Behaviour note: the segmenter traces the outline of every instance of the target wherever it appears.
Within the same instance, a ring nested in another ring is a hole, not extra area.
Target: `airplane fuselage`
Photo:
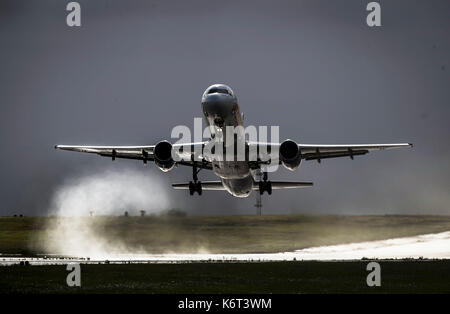
[[[235,96],[231,89],[227,86],[222,84],[217,84],[209,87],[202,96],[202,108],[206,123],[209,127],[211,135],[211,141],[223,141],[223,147],[226,149],[229,145],[233,145],[237,142],[245,142],[245,134],[243,131],[243,119]],[[216,159],[212,161],[213,172],[220,178],[225,189],[234,196],[239,197],[246,197],[251,193],[254,181],[250,167],[247,161],[229,160],[225,157],[220,160]],[[232,127],[242,126],[238,128],[235,137],[235,141],[227,144],[225,130],[227,126]],[[233,154],[236,156],[236,149]]]

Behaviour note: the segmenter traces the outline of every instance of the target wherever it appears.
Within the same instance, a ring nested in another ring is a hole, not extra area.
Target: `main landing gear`
[[[259,191],[260,195],[263,195],[265,191],[266,192],[270,195],[272,194],[272,188],[271,181],[268,181],[268,177],[267,172],[264,172],[263,175],[263,180],[261,181],[259,181]]]
[[[202,188],[201,181],[198,181],[198,173],[200,172],[201,168],[199,169],[197,169],[197,164],[194,162],[192,169],[193,169],[193,181],[190,181],[189,184],[189,189],[190,195],[192,195],[196,192],[199,194],[197,195],[202,195]]]

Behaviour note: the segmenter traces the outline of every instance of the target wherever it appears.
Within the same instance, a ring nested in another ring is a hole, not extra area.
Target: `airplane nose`
[[[220,95],[209,95],[205,100],[203,104],[204,110],[207,114],[209,116],[220,118],[222,118],[222,119],[230,114],[232,110],[233,106],[233,104],[228,97],[220,97]]]

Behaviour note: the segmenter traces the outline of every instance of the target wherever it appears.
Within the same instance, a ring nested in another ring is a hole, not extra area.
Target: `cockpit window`
[[[217,93],[226,94],[231,95],[231,94],[227,89],[223,88],[211,88],[208,92],[208,94]]]

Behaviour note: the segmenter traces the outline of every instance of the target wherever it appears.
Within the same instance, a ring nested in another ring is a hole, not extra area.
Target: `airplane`
[[[206,147],[219,142],[226,146],[227,144],[223,135],[226,127],[243,127],[243,117],[240,112],[236,96],[230,87],[224,84],[214,84],[207,88],[202,97],[201,105],[206,124],[210,131],[210,135],[208,141],[193,143],[171,143],[165,140],[159,142],[154,145],[136,146],[89,146],[55,145],[56,149],[88,153],[94,153],[104,157],[140,160],[146,163],[151,160],[164,172],[168,171],[179,165],[192,166],[192,176],[193,180],[188,183],[172,183],[174,189],[189,190],[190,195],[197,193],[201,195],[203,190],[224,190],[236,197],[248,197],[254,189],[262,195],[265,191],[271,196],[272,190],[311,187],[313,182],[280,182],[268,181],[267,163],[281,165],[292,171],[298,168],[302,160],[308,161],[314,160],[320,163],[323,159],[342,157],[349,157],[354,160],[354,156],[367,154],[371,151],[408,147],[412,147],[411,143],[385,144],[361,144],[339,145],[307,144],[299,144],[292,140],[288,139],[280,143],[260,142],[247,140],[243,134],[238,134],[234,138],[243,143],[245,147],[245,156],[242,160],[218,158],[213,149],[207,152]],[[212,170],[221,180],[201,182],[198,178],[198,172],[203,169]],[[247,151],[256,150],[256,158],[251,158]],[[268,158],[267,154],[277,152]],[[236,148],[234,155],[238,154]],[[191,149],[182,149],[187,147]]]

